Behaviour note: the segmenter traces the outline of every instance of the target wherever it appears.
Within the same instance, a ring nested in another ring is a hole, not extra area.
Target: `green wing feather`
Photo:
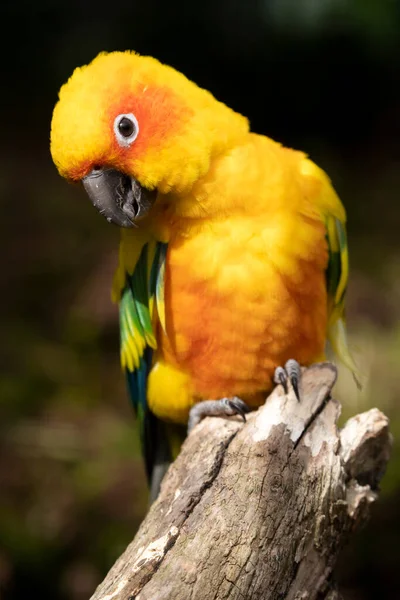
[[[164,267],[160,257],[165,255],[165,245],[159,242],[149,243],[144,245],[132,274],[125,273],[125,286],[122,292],[120,303],[121,358],[122,366],[132,371],[138,368],[146,348],[156,349],[157,345],[154,328],[157,321],[164,322],[165,318],[163,307],[164,303],[163,297],[164,291]],[[159,316],[159,309],[163,310]],[[160,294],[161,300],[157,300]]]
[[[155,331],[157,323],[162,323],[165,328],[164,299],[164,284],[166,244],[158,242],[146,242],[142,248],[132,274],[125,273],[125,283],[119,303],[120,317],[121,363],[126,372],[130,396],[139,422],[142,448],[145,459],[147,474],[151,477],[160,429],[156,419],[149,409],[147,403],[147,380],[152,364],[152,355],[157,346]]]
[[[164,292],[165,272],[165,266],[167,246],[166,244],[159,245],[159,250],[157,258],[157,274],[154,278],[154,288],[156,299],[157,313],[164,333],[166,333],[165,314]]]

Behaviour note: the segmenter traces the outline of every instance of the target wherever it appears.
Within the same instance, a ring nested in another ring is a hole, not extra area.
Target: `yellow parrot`
[[[193,426],[207,414],[240,415],[264,402],[275,381],[286,388],[290,382],[298,398],[301,392],[300,367],[324,359],[327,338],[342,361],[355,373],[356,369],[348,349],[344,316],[344,301],[348,275],[348,254],[345,226],[345,211],[326,174],[301,152],[289,149],[266,137],[250,132],[248,120],[225,105],[180,73],[153,58],[130,52],[101,53],[91,64],[77,69],[61,90],[53,115],[51,131],[51,154],[60,174],[71,181],[81,181],[94,205],[107,220],[121,227],[119,262],[112,293],[120,308],[121,359],[139,421],[147,471],[155,492],[166,465],[175,452],[179,426]]]

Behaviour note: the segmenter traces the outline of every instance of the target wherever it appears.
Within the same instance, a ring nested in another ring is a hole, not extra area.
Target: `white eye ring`
[[[115,136],[120,147],[128,148],[134,142],[138,135],[139,131],[139,127],[138,122],[135,116],[131,112],[126,114],[120,114],[115,118],[113,127]],[[125,133],[121,130],[124,128],[120,125],[125,125],[126,132]],[[131,125],[131,128],[128,126]],[[128,135],[124,134],[128,133]]]

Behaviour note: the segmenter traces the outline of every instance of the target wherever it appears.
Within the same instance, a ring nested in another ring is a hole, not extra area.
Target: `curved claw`
[[[237,414],[242,417],[243,422],[246,422],[246,413],[250,413],[250,410],[246,403],[241,400],[241,399],[237,397],[229,398],[224,399],[225,403],[228,405],[231,410],[233,415]]]
[[[293,359],[289,359],[285,365],[285,370],[290,381],[297,399],[300,403],[299,384],[301,373],[301,369],[299,363]]]
[[[283,388],[286,395],[288,394],[287,375],[284,369],[284,368],[280,366],[276,368],[274,378],[274,382],[278,384],[281,384]]]
[[[290,379],[291,381],[292,386],[297,399],[300,403],[300,396],[298,387],[298,383],[299,383],[297,378],[298,377],[293,375]]]

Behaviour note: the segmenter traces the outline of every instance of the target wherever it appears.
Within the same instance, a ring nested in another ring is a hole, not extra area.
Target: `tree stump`
[[[236,419],[208,418],[198,425],[184,443],[181,453],[166,475],[158,499],[151,507],[135,538],[115,564],[93,596],[91,600],[337,600],[341,598],[332,581],[332,572],[341,548],[350,534],[367,519],[370,505],[377,497],[377,486],[386,468],[391,444],[387,418],[376,408],[350,419],[340,432],[336,426],[341,407],[330,395],[336,376],[336,369],[330,363],[321,363],[304,370],[300,389],[301,401],[297,401],[292,388],[286,396],[280,385],[275,389],[263,407],[248,416],[246,424]]]

